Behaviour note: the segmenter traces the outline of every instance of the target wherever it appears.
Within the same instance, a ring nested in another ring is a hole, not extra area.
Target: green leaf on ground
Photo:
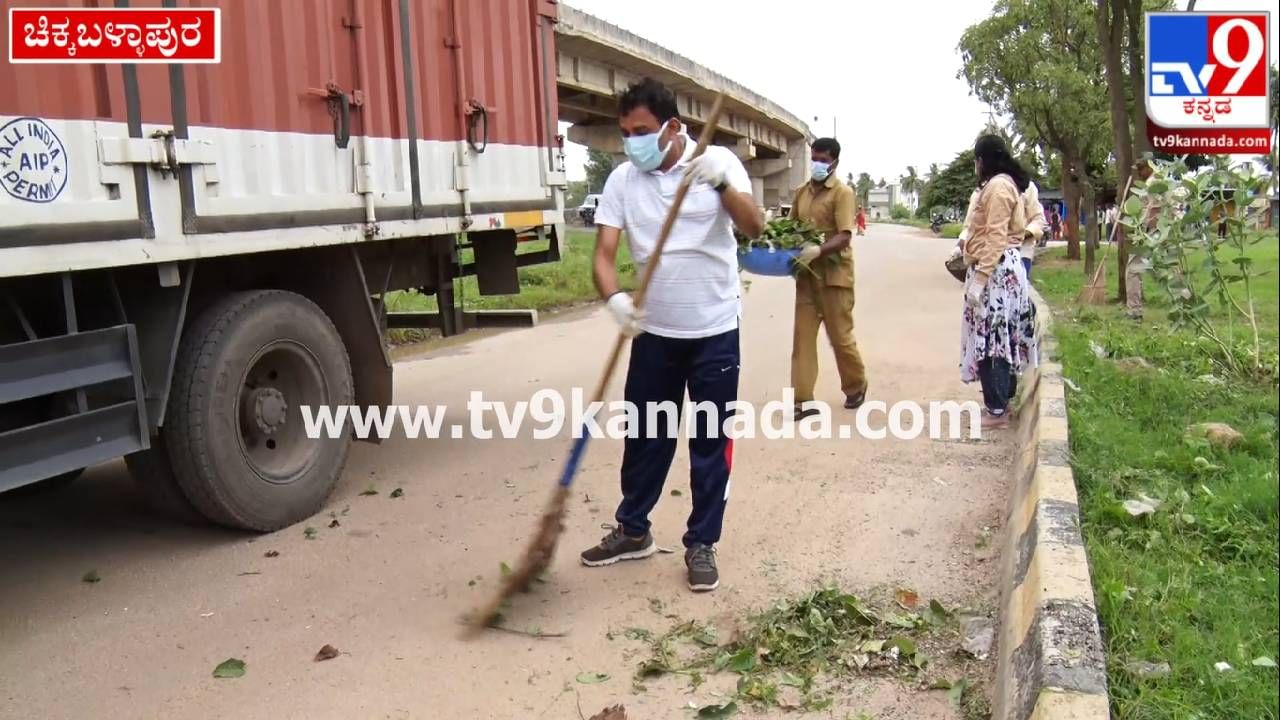
[[[500,563],[500,575],[502,578],[506,578],[511,575],[513,571],[509,565],[505,561]]]
[[[886,649],[893,648],[897,648],[902,657],[907,658],[914,656],[917,652],[917,647],[914,641],[904,636],[895,636],[886,643]]]
[[[317,537],[318,531],[313,527],[307,526],[309,527],[304,528],[304,538],[308,540],[312,540]]]
[[[708,705],[698,709],[696,716],[704,720],[718,720],[730,717],[734,715],[739,711],[736,702],[731,701],[721,705]]]
[[[744,647],[732,654],[725,653],[718,657],[715,664],[717,670],[726,669],[738,673],[748,673],[756,668],[756,657],[754,647]]]
[[[217,665],[212,673],[213,677],[222,679],[229,678],[238,678],[244,676],[246,669],[246,665],[243,660],[236,658],[230,658]]]
[[[947,695],[953,706],[957,709],[962,709],[964,697],[969,688],[968,680],[964,678],[960,678],[950,684]]]
[[[714,625],[709,624],[704,626],[697,632],[693,636],[694,641],[705,647],[716,647],[718,643],[717,631]]]
[[[391,491],[389,498],[398,498],[403,497],[404,493],[402,488],[398,487]]]
[[[379,492],[374,485],[370,485],[359,494],[362,496],[369,496],[378,495]]]
[[[796,674],[791,672],[784,672],[779,682],[783,685],[791,687],[802,688],[808,684],[805,678],[803,678]]]
[[[581,672],[576,677],[577,682],[583,684],[598,684],[607,681],[610,677],[608,674],[592,672]]]
[[[927,609],[921,614],[927,621],[934,625],[941,625],[951,618],[953,613],[944,606],[936,599],[932,599]]]
[[[101,577],[96,570],[91,570],[82,575],[82,581],[86,583],[97,583],[101,581]]]

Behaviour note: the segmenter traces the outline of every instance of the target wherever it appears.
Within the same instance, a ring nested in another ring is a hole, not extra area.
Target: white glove
[[[965,299],[967,304],[972,307],[976,308],[980,306],[984,288],[984,284],[978,282],[971,279],[966,285],[965,292]]]
[[[950,255],[951,258],[955,258],[961,256],[963,252],[959,243],[953,249]]]
[[[725,153],[705,153],[691,161],[687,171],[694,182],[703,182],[714,188],[726,183],[729,170],[731,166],[731,156]]]
[[[810,244],[803,247],[796,259],[797,264],[808,266],[821,255],[821,250],[820,246]]]
[[[643,318],[643,311],[637,309],[630,295],[624,292],[616,292],[607,299],[607,306],[618,325],[621,333],[628,337],[634,337],[642,332],[638,324]]]

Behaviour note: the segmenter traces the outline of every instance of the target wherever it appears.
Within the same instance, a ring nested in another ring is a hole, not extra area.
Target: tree
[[[1146,129],[1147,118],[1145,108],[1143,47],[1139,39],[1145,21],[1144,10],[1160,10],[1168,8],[1168,2],[1145,3],[1141,0],[1098,0],[1095,13],[1096,32],[1104,63],[1112,130],[1117,192],[1123,192],[1138,159],[1151,150]],[[1126,267],[1129,254],[1128,238],[1124,228],[1119,226],[1116,230],[1117,252],[1118,293],[1121,298],[1126,296]]]
[[[565,208],[573,208],[581,205],[587,194],[587,181],[569,181],[566,188],[565,203]]]
[[[1099,81],[1102,71],[1093,6],[1089,0],[997,0],[992,16],[966,29],[959,45],[964,66],[959,74],[969,82],[973,94],[1013,119],[1018,133],[1032,143],[1042,143],[1061,153],[1063,165],[1063,192],[1068,208],[1066,223],[1069,258],[1080,258],[1077,218],[1084,211],[1087,232],[1096,225],[1094,183],[1090,173],[1106,155],[1110,129],[1105,87]],[[1093,244],[1087,245],[1086,271],[1091,271]]]
[[[604,185],[615,166],[614,155],[608,152],[588,148],[588,159],[585,167],[587,179],[587,189],[589,193],[599,193],[603,191]]]
[[[974,168],[974,151],[970,148],[961,152],[943,169],[934,173],[932,179],[925,185],[921,199],[921,208],[928,208],[931,213],[936,208],[944,208],[956,213],[961,213],[967,208],[970,196],[977,187],[977,179]]]
[[[905,195],[918,198],[923,183],[914,166],[907,166],[907,172],[901,176],[900,181],[902,190]]]
[[[854,186],[859,200],[864,206],[867,202],[868,196],[870,191],[875,185],[869,174],[864,172],[859,174],[858,178]]]

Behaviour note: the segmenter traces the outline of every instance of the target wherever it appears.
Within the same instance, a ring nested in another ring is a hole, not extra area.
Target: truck
[[[530,325],[532,312],[466,312],[454,299],[457,278],[474,275],[481,294],[517,294],[520,266],[558,261],[564,230],[564,147],[558,132],[554,0],[116,0],[114,8],[217,8],[220,59],[205,64],[123,63],[17,64],[0,59],[0,363],[0,492],[38,483],[67,483],[87,467],[121,457],[149,504],[163,513],[258,532],[278,530],[320,511],[344,469],[352,437],[308,438],[299,407],[391,404],[393,373],[386,341],[391,328],[433,328],[448,336],[476,327]],[[0,18],[4,38],[42,38],[43,22],[10,27],[13,9],[44,9],[54,27],[68,27],[59,12],[113,5],[92,0],[10,0]],[[387,294],[405,289],[435,296],[437,312],[388,313]]]

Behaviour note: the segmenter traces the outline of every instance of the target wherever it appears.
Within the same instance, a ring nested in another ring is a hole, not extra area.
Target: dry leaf
[[[606,708],[589,719],[591,720],[627,720],[625,708],[621,705],[616,705],[611,707]]]
[[[337,657],[341,654],[339,650],[330,644],[325,644],[316,654],[314,660],[316,662],[326,661]]]

